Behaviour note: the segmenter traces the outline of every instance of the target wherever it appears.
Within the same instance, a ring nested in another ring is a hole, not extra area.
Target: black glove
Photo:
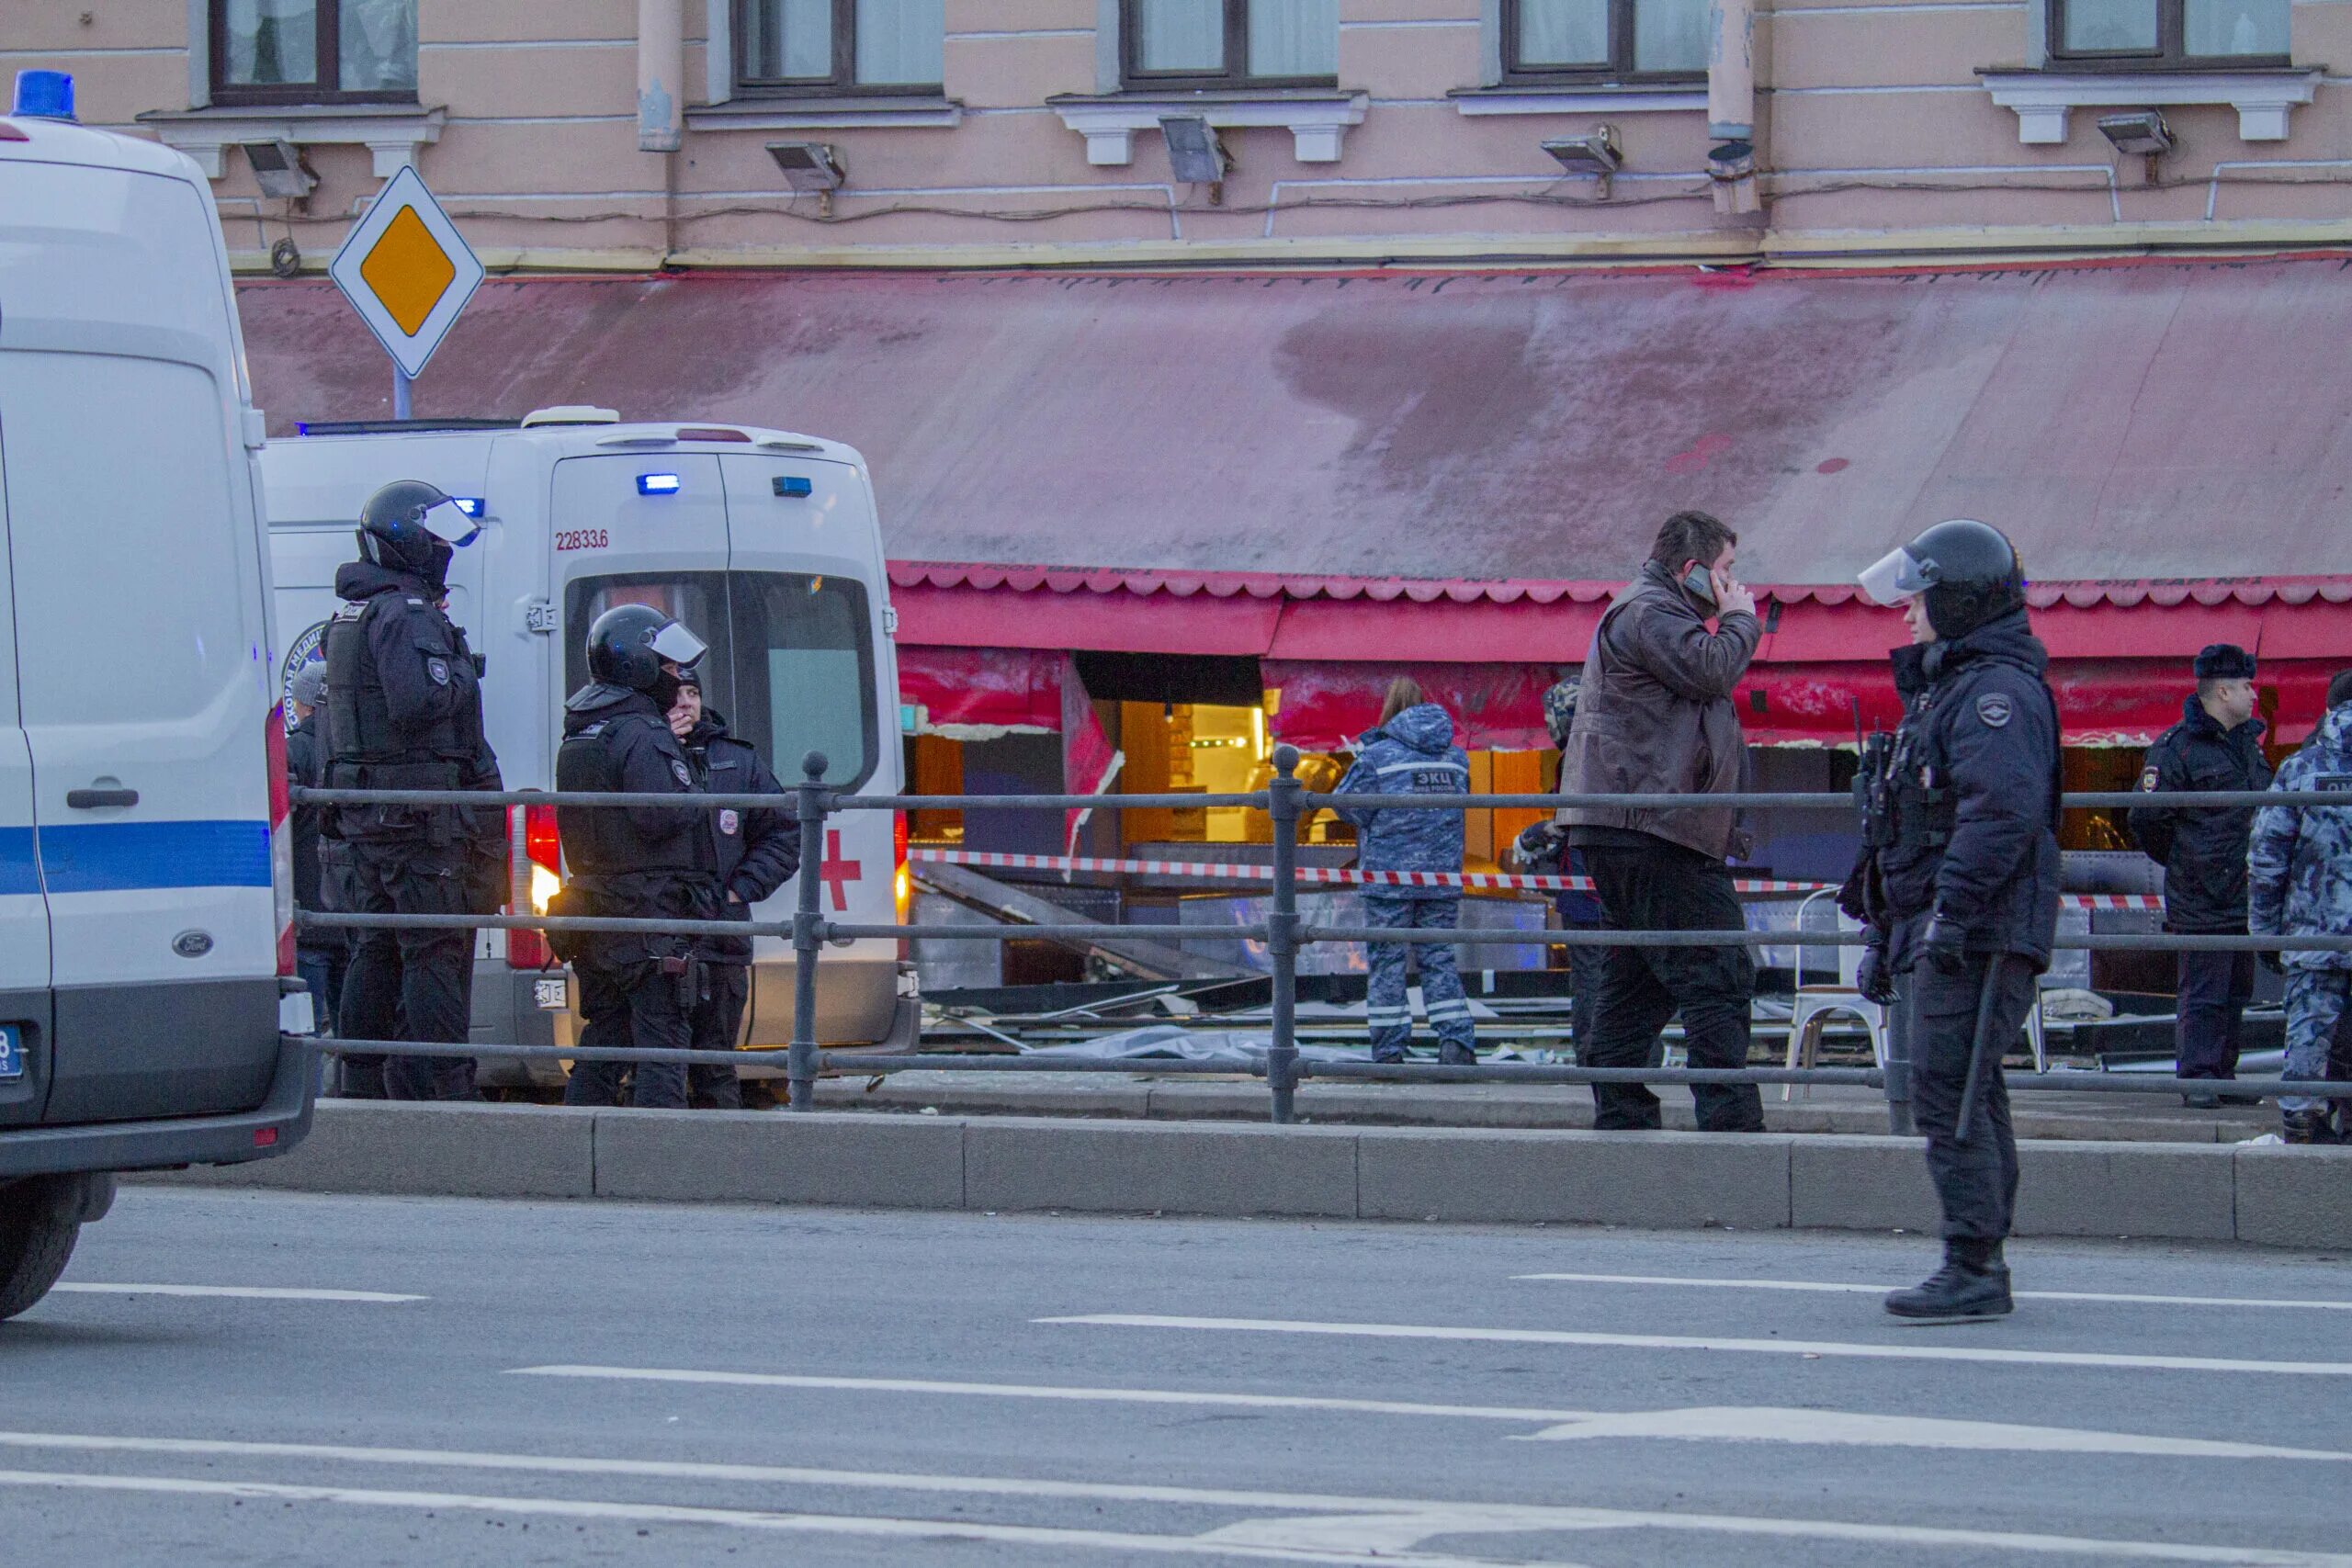
[[[1966,961],[1965,935],[1958,921],[1939,913],[1930,916],[1919,938],[1919,952],[1926,961],[1945,973],[1957,973],[1964,969]]]
[[[1884,943],[1873,942],[1864,947],[1857,970],[1856,986],[1862,999],[1882,1007],[1893,1005],[1896,995],[1893,976],[1888,967],[1886,949]]]

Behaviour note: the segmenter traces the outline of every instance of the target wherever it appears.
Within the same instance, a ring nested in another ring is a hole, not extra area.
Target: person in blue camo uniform
[[[1336,794],[1458,795],[1468,792],[1467,755],[1454,744],[1454,723],[1443,708],[1425,701],[1418,682],[1401,676],[1388,689],[1379,726],[1358,739],[1355,760]],[[1413,1027],[1407,995],[1408,948],[1417,954],[1429,1021],[1440,1038],[1440,1062],[1448,1065],[1475,1064],[1474,1026],[1450,942],[1369,942],[1368,1022],[1374,1062],[1403,1062]],[[1419,808],[1340,808],[1339,813],[1360,835],[1359,868],[1366,871],[1460,873],[1463,864],[1464,817],[1460,811]],[[1368,887],[1363,898],[1371,926],[1392,930],[1440,929],[1456,926],[1460,906],[1459,888],[1441,886]]]
[[[2266,936],[2352,935],[2352,807],[2305,810],[2265,806],[2255,814],[2248,853],[2250,931]],[[2306,1081],[2345,1076],[2340,1061],[2331,1074],[2331,1046],[2337,1046],[2352,981],[2352,951],[2290,951],[2261,954],[2264,964],[2284,974],[2287,1022],[2285,1077]],[[2352,790],[2352,671],[2330,682],[2327,712],[2308,741],[2283,762],[2271,787],[2275,791]],[[2281,1096],[2282,1136],[2289,1145],[2322,1145],[2352,1141],[2352,1112],[2342,1100]]]

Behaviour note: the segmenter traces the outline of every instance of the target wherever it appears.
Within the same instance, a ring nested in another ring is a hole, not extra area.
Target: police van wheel
[[[23,1183],[0,1192],[0,1321],[5,1321],[30,1308],[45,1296],[63,1271],[74,1247],[81,1226],[78,1219],[59,1218],[38,1183]]]

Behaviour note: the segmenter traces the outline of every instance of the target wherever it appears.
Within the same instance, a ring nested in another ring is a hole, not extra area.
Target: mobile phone
[[[1694,597],[1709,604],[1716,604],[1716,592],[1712,572],[1704,566],[1693,564],[1681,580],[1681,586]]]

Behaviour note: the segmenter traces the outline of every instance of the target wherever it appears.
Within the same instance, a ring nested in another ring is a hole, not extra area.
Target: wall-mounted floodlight
[[[2145,180],[2152,185],[2157,182],[2159,159],[2175,149],[2177,141],[2160,111],[2151,108],[2102,116],[2096,121],[2098,130],[2121,154],[2143,156]]]
[[[300,148],[284,139],[243,143],[243,149],[263,195],[299,202],[306,201],[318,183],[315,175],[304,164]]]
[[[1545,141],[1541,144],[1568,175],[1591,177],[1597,180],[1599,198],[1606,200],[1610,195],[1612,177],[1623,166],[1623,156],[1614,127],[1603,123],[1589,135]]]
[[[812,142],[775,142],[766,144],[766,150],[793,191],[818,194],[820,217],[832,216],[832,194],[846,184],[846,170],[836,148],[830,144]]]
[[[1164,117],[1159,119],[1174,177],[1181,183],[1208,186],[1211,205],[1222,205],[1224,177],[1233,164],[1217,134],[1202,116]]]

